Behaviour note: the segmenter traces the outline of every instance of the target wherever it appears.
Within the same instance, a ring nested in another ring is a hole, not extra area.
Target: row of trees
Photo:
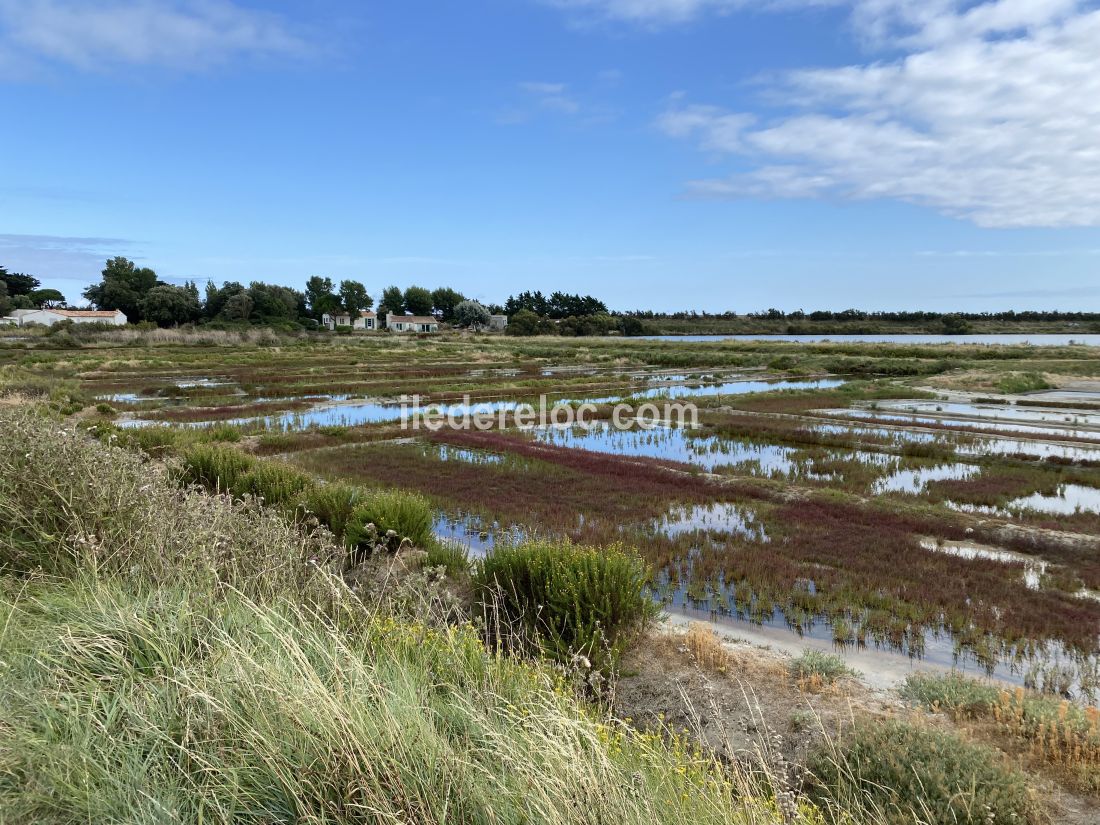
[[[505,303],[504,312],[511,318],[522,310],[527,310],[540,317],[552,319],[563,319],[608,314],[608,309],[603,302],[591,296],[583,296],[554,291],[548,298],[540,291],[526,291],[509,297]]]
[[[230,280],[219,287],[210,281],[201,295],[194,281],[179,286],[161,281],[153,268],[139,266],[121,255],[107,261],[99,282],[86,288],[81,295],[97,309],[121,309],[132,323],[151,322],[161,326],[209,322],[251,323],[279,325],[320,322],[326,314],[346,313],[353,316],[375,307],[375,300],[361,282],[314,276],[307,280],[304,291],[257,281],[246,284]],[[555,292],[546,297],[539,291],[510,296],[504,306],[479,304],[449,286],[431,290],[414,284],[404,289],[391,285],[382,291],[376,311],[383,320],[388,313],[433,316],[445,323],[476,329],[489,326],[490,314],[509,314],[511,334],[602,335],[617,332],[636,335],[642,327],[636,319],[611,315],[603,302],[593,297]],[[0,309],[8,311],[12,308],[64,305],[64,296],[55,290],[41,290],[37,278],[0,269]]]
[[[17,309],[32,309],[65,306],[65,296],[56,289],[42,289],[38,279],[30,275],[22,273],[9,273],[6,268],[0,266],[0,316],[7,315]]]
[[[244,322],[266,324],[319,323],[326,314],[346,313],[353,316],[374,307],[375,301],[362,283],[354,280],[341,280],[337,286],[330,278],[319,276],[309,278],[303,291],[283,286],[254,281],[246,285],[231,280],[219,287],[210,281],[202,296],[193,281],[180,286],[162,282],[152,268],[138,266],[122,256],[108,260],[99,281],[82,292],[84,298],[99,309],[121,309],[131,322],[149,321],[162,326],[201,322]],[[465,326],[480,327],[488,325],[490,309],[470,300],[452,288],[442,287],[431,290],[416,285],[403,289],[392,285],[383,290],[377,312],[384,318],[387,313],[434,316],[445,322]]]

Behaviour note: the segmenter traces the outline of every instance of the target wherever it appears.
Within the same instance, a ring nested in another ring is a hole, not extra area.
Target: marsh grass
[[[1048,769],[1077,789],[1100,797],[1100,709],[1094,706],[1085,707],[1065,700],[1019,688],[1009,691],[1001,686],[977,681],[958,674],[941,675],[915,674],[906,680],[902,693],[905,697],[934,711],[941,711],[960,721],[978,721],[987,723],[997,740],[1009,742],[1013,749],[1026,754],[1035,765]]]
[[[568,665],[581,655],[599,672],[612,674],[626,645],[654,620],[659,612],[644,590],[649,573],[641,559],[619,547],[596,548],[579,546],[567,541],[531,540],[519,544],[496,547],[474,565],[475,612],[485,617],[490,637],[505,649],[529,653],[534,651]]]
[[[987,825],[991,823],[1036,823],[1044,821],[1041,809],[1023,774],[1014,769],[993,749],[965,741],[956,734],[897,719],[879,722],[863,721],[834,741],[828,741],[814,755],[810,767],[815,779],[815,795],[825,809],[834,811],[832,821],[839,823],[872,819],[896,825]]]

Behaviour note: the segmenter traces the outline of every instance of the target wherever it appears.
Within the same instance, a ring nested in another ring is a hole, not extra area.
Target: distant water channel
[[[719,335],[670,335],[638,336],[645,340],[700,342],[731,340],[758,341],[774,341],[800,343],[834,342],[841,343],[939,344],[964,344],[1058,346],[1080,345],[1091,346],[1100,346],[1100,334],[981,334],[959,335],[927,334],[734,334]]]

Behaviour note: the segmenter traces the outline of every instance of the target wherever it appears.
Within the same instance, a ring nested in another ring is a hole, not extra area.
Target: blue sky
[[[767,308],[1100,309],[1100,13],[1095,2],[1072,0],[513,0],[269,3],[236,0],[0,0],[0,265],[34,274],[75,301],[109,256],[121,253],[155,269],[166,280],[267,280],[299,287],[313,274],[362,280],[375,296],[388,284],[449,285],[488,302],[525,289],[577,291],[601,296],[612,308],[751,310]]]

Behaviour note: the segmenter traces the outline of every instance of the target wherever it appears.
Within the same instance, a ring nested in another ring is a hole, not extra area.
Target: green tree
[[[0,282],[6,283],[7,293],[12,298],[22,295],[28,295],[36,290],[40,289],[40,282],[32,276],[20,273],[9,273],[4,267],[0,267]]]
[[[426,316],[431,314],[433,307],[432,295],[430,291],[423,287],[415,286],[410,286],[405,290],[404,297],[404,306],[407,311],[414,315]]]
[[[965,334],[971,332],[971,327],[968,321],[958,314],[948,314],[943,317],[941,322],[944,333],[950,335]]]
[[[199,302],[197,292],[193,285],[181,287],[166,284],[162,284],[152,288],[141,301],[142,318],[152,321],[163,327],[173,326],[193,322],[200,317],[202,309]]]
[[[160,283],[153,269],[137,266],[132,261],[120,256],[108,260],[103,271],[100,283],[90,286],[81,294],[99,310],[121,310],[131,322],[142,321],[141,303],[148,292]]]
[[[439,314],[442,321],[449,323],[454,320],[455,308],[464,300],[464,296],[453,289],[441,287],[432,291],[431,298],[434,309]]]
[[[339,308],[340,300],[335,293],[333,282],[329,277],[313,276],[307,280],[305,288],[305,299],[310,316],[320,322],[325,314],[330,314]]]
[[[510,317],[508,326],[506,330],[508,335],[517,336],[533,336],[539,334],[539,329],[541,320],[537,314],[531,310],[526,308],[521,308]]]
[[[7,283],[0,278],[0,317],[6,316],[12,312],[14,308],[13,303],[9,295]]]
[[[250,283],[247,292],[253,303],[251,320],[266,322],[278,319],[296,320],[306,315],[305,295],[288,287],[255,281]]]
[[[203,308],[204,317],[211,320],[219,318],[225,319],[224,310],[228,301],[234,296],[246,292],[245,287],[237,282],[225,282],[220,289],[212,281],[207,283]],[[251,305],[249,305],[249,313],[251,310]]]
[[[231,295],[227,298],[219,313],[219,317],[228,321],[249,321],[253,311],[253,301],[248,292],[242,288],[242,290]]]
[[[490,323],[490,314],[487,308],[474,300],[463,300],[455,307],[454,316],[454,321],[457,325],[468,328],[479,329],[486,326]]]
[[[339,293],[339,300],[341,305],[353,318],[357,317],[362,310],[369,310],[373,305],[373,300],[362,283],[351,280],[345,280],[340,282]]]
[[[403,314],[406,310],[403,293],[398,286],[389,286],[384,289],[382,295],[382,301],[390,311],[396,314]]]
[[[51,308],[65,305],[65,296],[59,291],[55,289],[39,289],[27,295],[31,301],[36,307],[45,308]]]

